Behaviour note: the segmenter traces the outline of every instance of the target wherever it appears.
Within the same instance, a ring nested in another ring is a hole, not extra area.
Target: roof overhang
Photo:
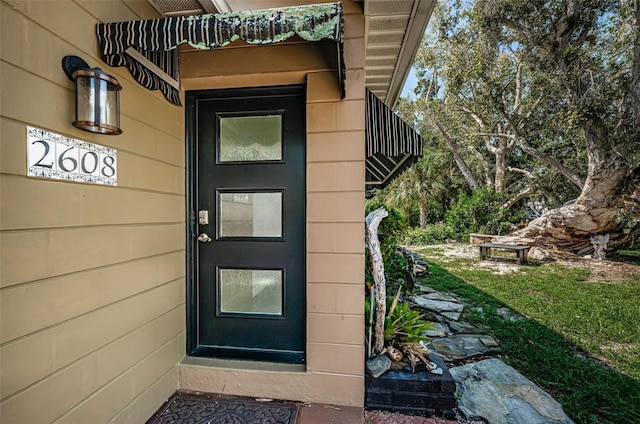
[[[365,86],[388,106],[393,107],[399,96],[409,73],[410,69],[437,0],[344,0],[363,3],[365,19],[366,73]],[[237,0],[147,0],[162,16],[195,15],[209,13],[227,13],[240,10],[242,3]]]
[[[432,13],[436,4],[436,0],[363,0],[364,4],[365,24],[365,45],[366,49],[365,82],[366,87],[387,105],[393,107],[399,97],[408,75]]]

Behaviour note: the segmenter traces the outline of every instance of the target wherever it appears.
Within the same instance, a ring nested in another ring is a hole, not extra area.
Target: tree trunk
[[[633,243],[640,232],[640,165],[632,170],[624,157],[616,151],[611,135],[597,118],[583,120],[582,130],[588,156],[588,174],[579,197],[573,203],[550,211],[533,221],[525,228],[513,234],[519,236],[534,239],[537,244],[581,254],[593,252],[592,236],[608,236],[607,250],[612,251]],[[637,29],[633,47],[634,54],[629,89],[629,107],[633,110],[637,121],[640,105],[640,0],[635,0],[634,7],[635,25]],[[551,52],[561,73],[569,76],[566,51],[571,42],[571,30],[558,29]],[[566,79],[567,95],[568,102],[577,105],[584,94],[584,87],[589,87],[581,77]],[[566,25],[576,11],[577,3],[571,0],[567,2],[566,17],[559,22],[559,26]]]
[[[508,155],[510,154],[511,150],[507,145],[506,141],[501,141],[501,146],[496,149],[495,156],[495,189],[496,193],[503,193],[505,188],[506,174],[508,163]]]
[[[634,57],[632,69],[631,94],[631,99],[632,109],[634,113],[634,120],[636,125],[640,126],[640,0],[635,0],[634,11],[636,30],[636,39],[634,47]]]
[[[611,251],[633,243],[635,234],[640,233],[640,196],[634,197],[634,193],[640,192],[640,173],[632,172],[626,159],[620,154],[616,152],[610,141],[609,135],[600,121],[596,118],[583,122],[582,133],[587,146],[588,164],[588,174],[579,197],[573,203],[550,211],[531,222],[528,226],[513,235],[534,239],[536,244],[580,254],[592,253],[595,249],[590,239],[596,235],[610,235],[607,249]]]
[[[378,238],[378,227],[382,219],[388,215],[387,211],[383,208],[379,208],[368,214],[366,218],[366,242],[369,250],[369,254],[371,262],[371,270],[374,281],[376,304],[375,341],[374,351],[379,354],[384,348],[384,322],[386,314],[386,282],[384,274],[384,266]]]
[[[616,158],[610,158],[609,163],[601,164],[596,172],[587,179],[583,193],[572,203],[549,211],[542,216],[532,221],[527,227],[514,233],[514,235],[535,240],[536,244],[549,248],[581,254],[590,254],[595,250],[590,238],[595,235],[609,235],[607,250],[612,251],[631,244],[640,233],[640,167],[628,174],[625,169],[610,163]]]
[[[419,225],[421,229],[425,229],[427,226],[428,222],[427,218],[428,210],[427,204],[423,202],[419,202],[419,211],[420,215],[419,220]]]

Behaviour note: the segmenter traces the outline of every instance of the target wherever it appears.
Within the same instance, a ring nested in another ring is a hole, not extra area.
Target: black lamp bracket
[[[62,62],[62,67],[66,75],[71,81],[76,81],[72,74],[76,71],[80,69],[88,69],[90,68],[86,61],[77,56],[68,55],[63,57]]]

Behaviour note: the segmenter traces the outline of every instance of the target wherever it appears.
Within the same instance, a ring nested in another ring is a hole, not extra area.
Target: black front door
[[[186,96],[190,186],[189,260],[191,278],[188,295],[188,350],[190,355],[197,356],[304,363],[305,338],[305,103],[303,86],[224,90],[188,92]]]

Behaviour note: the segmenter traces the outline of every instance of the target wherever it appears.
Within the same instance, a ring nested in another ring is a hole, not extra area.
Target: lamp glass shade
[[[76,120],[72,123],[76,127],[91,132],[114,135],[121,134],[120,123],[120,100],[119,95],[122,87],[116,79],[96,68],[94,69],[80,69],[73,73],[76,85]]]

